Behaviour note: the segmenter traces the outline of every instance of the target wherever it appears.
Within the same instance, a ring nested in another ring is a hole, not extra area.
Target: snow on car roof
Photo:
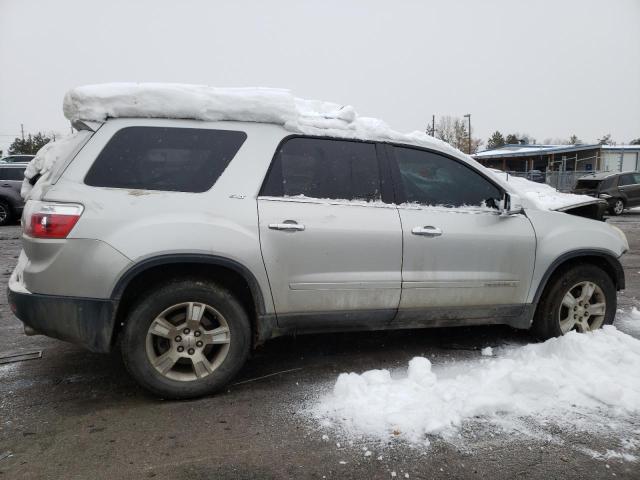
[[[77,87],[66,93],[63,104],[64,115],[71,121],[104,121],[109,118],[127,117],[192,119],[207,121],[246,121],[278,124],[293,132],[334,137],[398,142],[433,148],[452,154],[479,167],[475,160],[443,141],[419,131],[403,134],[392,129],[382,120],[358,115],[352,106],[322,101],[297,98],[289,90],[263,87],[241,88],[220,88],[198,85],[163,83],[112,83]]]
[[[321,101],[296,98],[289,90],[259,87],[255,88],[219,88],[197,85],[162,83],[111,83],[77,87],[66,93],[63,104],[64,115],[72,122],[102,122],[110,118],[169,118],[214,121],[228,120],[273,123],[295,132],[313,135],[401,143],[435,149],[452,155],[485,172],[486,168],[472,158],[445,142],[419,131],[403,134],[392,129],[382,120],[358,115],[352,106]],[[68,137],[48,144],[40,150],[26,169],[22,192],[23,197],[37,198],[50,185],[53,174],[69,153],[86,140],[80,131]],[[590,197],[564,194],[552,188],[522,179],[514,180],[494,172],[493,178],[505,188],[519,193],[540,209],[555,209],[595,200]],[[35,176],[41,176],[33,189],[32,183]]]

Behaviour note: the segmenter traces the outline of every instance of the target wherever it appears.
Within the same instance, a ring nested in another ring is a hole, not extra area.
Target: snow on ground
[[[513,189],[533,202],[538,208],[543,209],[553,210],[586,202],[592,202],[595,198],[585,195],[580,195],[560,192],[547,184],[534,182],[521,177],[514,176],[502,171],[494,169],[489,169],[493,174],[501,180],[511,185]]]
[[[308,410],[313,419],[325,428],[351,438],[367,438],[384,442],[394,438],[418,446],[429,446],[430,438],[455,439],[472,424],[481,424],[484,432],[499,432],[508,436],[525,434],[533,436],[553,424],[568,432],[605,433],[617,437],[618,451],[586,453],[596,458],[635,461],[640,440],[637,421],[640,411],[640,341],[610,325],[590,334],[571,333],[539,344],[494,348],[490,357],[484,350],[476,360],[433,366],[428,358],[416,357],[401,371],[373,370],[361,373],[341,373],[331,392],[320,397]],[[640,319],[637,309],[632,315]]]
[[[636,338],[640,339],[640,310],[633,306],[629,312],[619,309],[617,313],[615,324],[618,329],[635,337]]]

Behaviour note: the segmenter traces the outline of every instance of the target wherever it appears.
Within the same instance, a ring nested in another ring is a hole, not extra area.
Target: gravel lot
[[[19,227],[0,227],[0,271],[3,279],[0,295],[0,356],[42,351],[42,358],[0,365],[0,478],[161,478],[184,479],[227,478],[250,479],[275,478],[392,478],[392,471],[400,478],[503,478],[640,478],[640,462],[595,459],[579,450],[590,449],[601,453],[617,447],[611,438],[556,430],[550,439],[501,438],[482,431],[463,431],[466,446],[435,439],[429,449],[414,449],[400,443],[375,445],[363,439],[336,447],[336,439],[322,440],[325,433],[300,413],[307,401],[331,386],[339,372],[402,367],[415,355],[427,355],[436,363],[476,358],[482,347],[529,343],[528,334],[501,327],[490,327],[302,336],[274,340],[256,352],[234,385],[218,396],[187,402],[158,401],[138,388],[128,376],[116,351],[110,355],[93,354],[75,346],[44,337],[26,337],[7,307],[5,287],[20,250]],[[628,290],[619,295],[619,309],[640,305],[640,212],[631,212],[612,221],[627,233],[632,251],[624,257]],[[364,457],[363,446],[369,448],[374,455]],[[633,421],[640,434],[640,418]]]

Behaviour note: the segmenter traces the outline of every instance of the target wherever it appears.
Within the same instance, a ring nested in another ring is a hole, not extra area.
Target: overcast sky
[[[568,138],[572,133],[589,142],[609,132],[619,144],[640,137],[640,0],[538,0],[529,2],[506,0],[342,1],[184,1],[0,0],[0,136],[0,148],[5,148],[24,123],[25,131],[69,131],[61,106],[65,90],[81,84],[121,81],[164,81],[226,86],[268,86],[289,88],[298,96],[352,104],[360,114],[384,118],[392,127],[404,131],[425,129],[433,114],[460,116],[471,112],[474,134],[485,140],[493,131],[529,133],[540,142],[548,138]]]

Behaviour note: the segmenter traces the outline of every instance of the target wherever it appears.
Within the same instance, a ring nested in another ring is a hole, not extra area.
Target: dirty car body
[[[617,290],[625,287],[619,257],[629,248],[623,234],[605,223],[561,212],[538,209],[467,156],[448,149],[375,139],[294,133],[280,125],[256,122],[183,120],[155,118],[118,118],[84,127],[88,137],[49,177],[51,182],[27,203],[24,214],[23,251],[9,285],[10,306],[30,334],[38,333],[77,343],[97,352],[108,352],[122,338],[134,345],[136,332],[130,324],[151,310],[149,333],[140,341],[147,357],[132,352],[128,363],[150,361],[152,374],[163,374],[162,359],[176,350],[175,365],[188,363],[187,353],[208,355],[194,331],[227,349],[223,361],[210,356],[204,372],[194,359],[195,377],[174,366],[157,384],[144,386],[161,395],[183,398],[219,388],[229,376],[203,389],[180,389],[215,376],[215,366],[235,356],[233,339],[249,328],[251,347],[281,334],[491,324],[503,324],[522,329],[530,328],[546,287],[559,273],[580,262],[598,267]],[[219,293],[221,300],[171,300],[163,312],[154,312],[153,297],[159,306],[171,292],[164,288],[190,278],[194,297],[207,299],[206,284]],[[214,326],[185,328],[198,305],[200,318],[208,318]],[[246,316],[247,324],[236,327],[233,315]]]

